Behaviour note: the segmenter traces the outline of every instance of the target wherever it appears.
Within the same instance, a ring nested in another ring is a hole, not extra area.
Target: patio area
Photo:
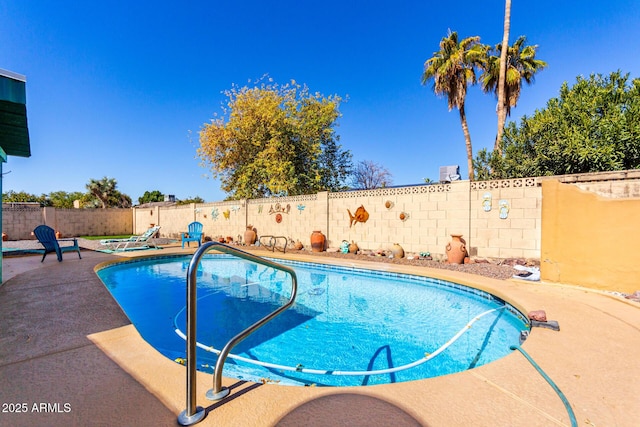
[[[117,259],[119,255],[83,250],[81,260],[69,253],[60,264],[52,256],[40,263],[41,256],[16,256],[3,258],[3,283],[0,289],[0,375],[1,426],[84,426],[88,425],[173,426],[186,405],[185,368],[159,354],[141,338],[94,272],[96,264]],[[230,398],[216,404],[205,399],[205,392],[212,387],[212,375],[197,373],[197,403],[209,412],[199,425],[206,426],[494,426],[568,426],[572,424],[560,398],[526,359],[517,351],[499,361],[457,374],[406,383],[352,388],[290,387],[225,379],[223,383],[232,389]],[[549,319],[559,321],[560,332],[535,327],[523,347],[566,396],[580,426],[636,426],[640,395],[640,304],[609,294],[577,287],[481,277],[453,271],[429,270],[429,275],[485,289],[527,311],[544,309]],[[386,264],[383,268],[407,273],[424,272],[424,268]],[[162,249],[163,254],[194,252],[174,246]],[[304,255],[275,255],[317,261]],[[361,267],[374,268],[373,263],[362,263]],[[125,256],[141,256],[143,251]],[[330,260],[337,264],[345,260]]]

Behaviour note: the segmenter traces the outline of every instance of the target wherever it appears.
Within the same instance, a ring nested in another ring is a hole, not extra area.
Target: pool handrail
[[[222,386],[222,377],[223,367],[227,357],[233,347],[263,325],[294,304],[297,293],[297,277],[295,271],[291,268],[219,242],[206,242],[195,252],[189,264],[187,272],[187,325],[186,356],[187,377],[186,382],[187,408],[177,417],[180,425],[191,425],[200,422],[206,415],[205,409],[196,405],[196,341],[197,279],[197,268],[204,254],[215,246],[215,250],[279,270],[284,271],[290,275],[292,280],[292,291],[288,302],[279,308],[248,327],[229,340],[220,352],[214,369],[213,388],[206,393],[207,400],[221,400],[229,394],[229,389]]]
[[[285,236],[263,235],[258,238],[260,245],[271,249],[272,252],[275,252],[277,240],[284,240],[284,245],[282,251],[284,253],[286,253],[286,251],[288,240]],[[264,238],[269,238],[269,245],[268,247],[264,244],[262,242],[263,237]]]

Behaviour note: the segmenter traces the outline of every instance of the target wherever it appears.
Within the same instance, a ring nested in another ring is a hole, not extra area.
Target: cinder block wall
[[[541,203],[542,197],[541,178],[526,178],[520,179],[471,182],[470,201],[470,224],[471,254],[489,258],[539,258],[540,254],[541,224]]]
[[[141,234],[153,224],[161,225],[160,236],[178,238],[191,221],[203,222],[205,235],[214,238],[230,236],[237,242],[249,224],[256,229],[258,236],[283,236],[291,242],[300,241],[310,250],[310,234],[317,229],[326,235],[329,247],[337,248],[343,240],[356,242],[360,248],[367,250],[386,249],[397,242],[408,252],[428,251],[437,257],[443,257],[451,234],[462,234],[471,255],[483,258],[541,258],[542,230],[543,182],[550,179],[572,184],[587,191],[613,198],[640,197],[640,170],[629,171],[473,182],[469,181],[333,193],[324,192],[292,197],[229,201],[179,206],[146,208],[122,209],[66,210],[27,208],[21,210],[3,209],[3,229],[11,239],[30,239],[31,230],[44,222],[68,236],[78,235]],[[348,209],[354,216],[360,205],[368,212],[368,221],[350,224]]]
[[[2,227],[2,231],[7,234],[9,240],[19,240],[34,239],[35,237],[30,235],[37,225],[43,224],[43,209],[36,207],[11,207],[3,204]]]
[[[42,224],[48,225],[66,237],[71,237],[85,235],[119,235],[132,233],[133,218],[131,209],[73,209],[39,208],[3,205],[2,228],[10,240],[23,240],[36,239],[31,234],[35,227]]]

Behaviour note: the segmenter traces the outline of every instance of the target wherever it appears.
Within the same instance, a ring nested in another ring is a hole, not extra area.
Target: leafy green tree
[[[40,203],[41,206],[48,206],[47,196],[44,194],[40,196],[37,196],[33,194],[27,193],[23,191],[18,192],[11,190],[3,193],[2,198],[3,203],[18,203],[35,202]]]
[[[74,208],[74,200],[81,200],[83,196],[83,193],[77,192],[68,193],[64,191],[57,191],[55,192],[49,193],[48,198],[51,202],[51,205],[56,208],[66,209],[70,209]]]
[[[342,99],[335,95],[326,97],[318,93],[310,93],[309,89],[293,81],[282,86],[262,78],[254,87],[233,87],[224,93],[228,98],[228,103],[222,117],[217,117],[205,125],[200,134],[200,145],[198,153],[203,165],[211,167],[213,177],[221,179],[221,188],[228,193],[230,199],[255,198],[276,195],[300,195],[325,190],[337,190],[342,189],[351,169],[351,153],[341,149],[335,127],[340,114],[338,109]]]
[[[434,81],[433,89],[435,94],[447,97],[449,110],[455,107],[459,110],[461,124],[465,139],[470,180],[474,179],[472,143],[465,112],[465,102],[467,90],[467,84],[476,84],[476,68],[482,64],[486,54],[486,48],[479,43],[480,38],[476,36],[464,39],[459,42],[457,32],[451,32],[440,41],[440,51],[434,52],[433,57],[425,62],[422,77],[422,85],[426,84],[430,79]]]
[[[619,70],[607,76],[593,74],[588,78],[579,77],[571,88],[565,81],[560,90],[560,96],[548,101],[545,109],[537,110],[532,117],[523,117],[519,125],[512,122],[507,126],[501,145],[502,156],[499,152],[488,153],[485,149],[477,154],[476,165],[480,179],[514,178],[530,176],[542,176],[633,169],[640,169],[640,79],[629,80],[629,74],[623,75]]]
[[[528,85],[533,83],[535,74],[546,67],[547,63],[536,58],[537,46],[525,46],[526,36],[520,36],[512,46],[508,47],[507,55],[502,55],[502,45],[496,45],[493,51],[487,51],[487,57],[482,66],[481,84],[484,92],[494,92],[500,99],[500,70],[503,65],[501,61],[502,56],[506,56],[505,71],[505,82],[502,90],[504,98],[502,103],[498,100],[498,133],[494,148],[499,150],[499,140],[501,139],[506,117],[510,115],[511,108],[517,105],[521,92],[523,79]]]
[[[138,199],[139,204],[141,204],[153,202],[160,202],[164,201],[164,194],[162,193],[158,190],[153,190],[155,191],[145,191],[145,193],[140,197]]]

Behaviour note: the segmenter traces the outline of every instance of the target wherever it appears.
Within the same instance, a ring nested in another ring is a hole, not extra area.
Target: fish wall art
[[[355,224],[358,222],[364,223],[368,220],[369,216],[369,214],[366,210],[362,204],[360,207],[356,209],[355,214],[352,214],[350,210],[348,208],[347,210],[349,215],[350,223],[350,228]]]

